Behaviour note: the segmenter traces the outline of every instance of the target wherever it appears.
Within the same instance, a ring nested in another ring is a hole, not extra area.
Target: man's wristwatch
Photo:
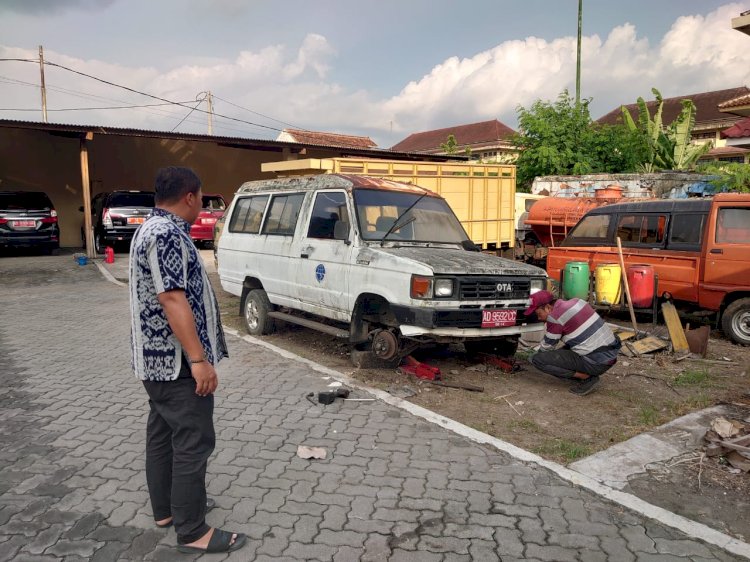
[[[204,355],[203,357],[202,357],[198,359],[193,359],[189,358],[190,363],[193,364],[199,363],[206,362],[206,359]]]

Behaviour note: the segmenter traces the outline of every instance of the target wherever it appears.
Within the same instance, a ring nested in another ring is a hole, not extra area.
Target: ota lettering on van
[[[316,278],[319,283],[323,281],[325,277],[326,272],[325,267],[323,264],[319,264],[316,268],[315,273]]]

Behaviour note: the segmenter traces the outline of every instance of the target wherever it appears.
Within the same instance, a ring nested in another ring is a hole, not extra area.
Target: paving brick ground
[[[212,560],[389,560],[393,561],[526,560],[582,561],[675,560],[736,560],[733,556],[580,490],[547,471],[472,442],[381,402],[338,403],[324,408],[307,402],[305,393],[324,389],[328,383],[306,366],[230,337],[230,359],[221,363],[216,412],[217,449],[209,464],[208,490],[220,506],[209,513],[208,523],[248,533],[249,545],[234,554],[211,556]],[[174,531],[155,529],[151,516],[143,471],[146,395],[129,368],[127,290],[104,281],[94,266],[79,267],[67,256],[29,259],[3,258],[0,266],[0,560],[188,560],[192,557],[174,552]],[[330,457],[323,461],[304,461],[295,456],[298,444],[326,447]]]

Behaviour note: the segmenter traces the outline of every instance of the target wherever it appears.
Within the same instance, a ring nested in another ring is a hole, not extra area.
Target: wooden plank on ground
[[[616,332],[616,334],[620,339],[621,341],[625,341],[634,337],[636,336],[635,332],[631,331],[620,331]]]
[[[669,302],[662,303],[662,312],[667,325],[674,352],[679,353],[689,352],[690,350],[684,331],[676,309],[673,304]]]
[[[648,336],[640,340],[627,342],[627,345],[631,351],[635,352],[636,355],[642,355],[663,349],[667,347],[668,343],[654,336]]]

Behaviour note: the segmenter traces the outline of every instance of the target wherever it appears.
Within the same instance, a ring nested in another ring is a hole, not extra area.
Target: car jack
[[[398,367],[398,371],[402,374],[412,375],[418,378],[433,381],[443,379],[439,368],[428,365],[417,360],[410,355],[407,356],[403,358],[403,363]]]
[[[517,372],[521,370],[521,366],[512,358],[506,358],[495,355],[483,353],[478,353],[477,356],[485,363],[494,366],[507,373]]]

